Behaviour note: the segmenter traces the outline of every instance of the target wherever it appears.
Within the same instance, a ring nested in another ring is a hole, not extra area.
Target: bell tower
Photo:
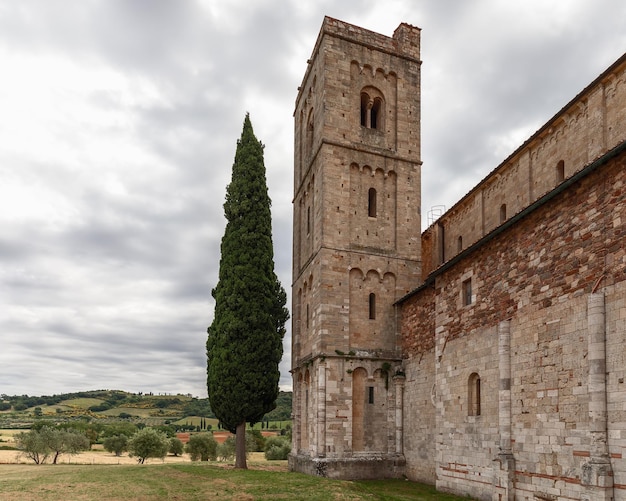
[[[403,401],[404,375],[394,302],[419,284],[421,268],[420,211],[420,29],[403,23],[390,38],[328,17],[325,18],[295,102],[295,125],[293,224],[292,355],[294,429],[290,469],[335,478],[382,478],[402,475],[403,463]]]

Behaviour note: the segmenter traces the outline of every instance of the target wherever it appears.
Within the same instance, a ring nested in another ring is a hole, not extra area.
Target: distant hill
[[[199,399],[190,395],[156,395],[152,393],[130,393],[118,390],[93,390],[88,391],[47,396],[32,396],[24,395],[16,396],[0,395],[0,428],[10,427],[17,422],[26,424],[34,420],[47,418],[62,421],[78,418],[85,419],[94,419],[104,422],[126,419],[142,422],[149,425],[166,424],[189,417],[215,418],[210,406],[208,398]],[[280,391],[277,401],[277,408],[263,418],[263,421],[287,421],[291,419],[292,403],[292,392]]]

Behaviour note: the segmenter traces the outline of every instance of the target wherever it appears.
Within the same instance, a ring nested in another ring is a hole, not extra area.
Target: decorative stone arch
[[[374,367],[370,362],[368,369],[362,366],[355,368],[352,373],[352,448],[354,453],[386,452],[388,446],[387,435],[388,422],[387,409],[388,389],[386,383],[386,376],[381,366]]]

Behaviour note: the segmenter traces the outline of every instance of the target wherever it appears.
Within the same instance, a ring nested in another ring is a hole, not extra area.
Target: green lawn
[[[203,501],[208,499],[231,500],[265,500],[340,501],[362,500],[403,501],[425,500],[432,501],[451,501],[467,499],[438,493],[431,487],[402,480],[369,481],[357,482],[332,480],[295,473],[267,470],[272,466],[256,469],[240,470],[203,463],[184,464],[120,465],[0,465],[0,499],[7,501],[105,500],[109,501],[148,500],[154,501],[167,500]]]

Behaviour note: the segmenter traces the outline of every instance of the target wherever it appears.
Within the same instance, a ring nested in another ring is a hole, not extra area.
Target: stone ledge
[[[359,480],[389,478],[403,478],[405,470],[406,461],[403,455],[375,455],[347,458],[313,458],[309,456],[290,454],[288,459],[289,469],[293,471],[327,478],[347,480]]]

